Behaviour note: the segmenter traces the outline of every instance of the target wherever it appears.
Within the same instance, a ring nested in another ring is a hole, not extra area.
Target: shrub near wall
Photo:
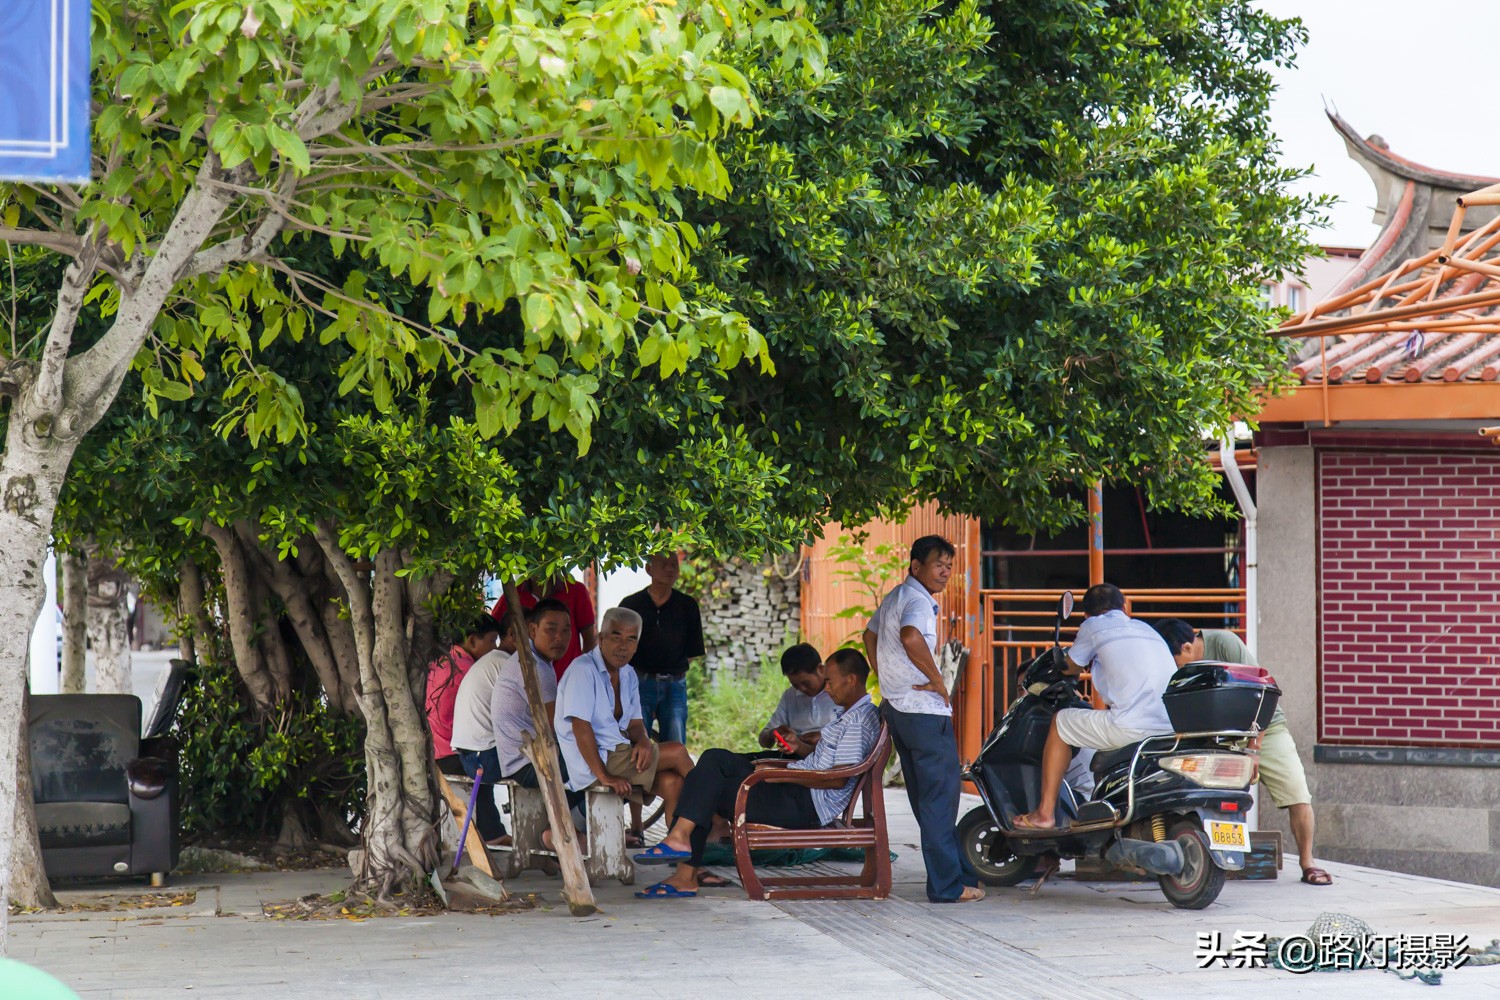
[[[695,757],[707,749],[718,747],[745,752],[759,750],[758,736],[787,686],[776,663],[767,661],[761,663],[753,675],[722,671],[711,680],[700,670],[690,671],[688,685],[688,748]]]

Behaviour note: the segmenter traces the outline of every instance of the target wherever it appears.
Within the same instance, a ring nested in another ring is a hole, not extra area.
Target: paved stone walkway
[[[1375,971],[1296,976],[1276,970],[1198,969],[1194,955],[1197,932],[1263,931],[1278,936],[1305,931],[1322,910],[1347,912],[1390,934],[1467,933],[1477,945],[1500,937],[1500,891],[1329,863],[1333,887],[1306,887],[1286,872],[1275,882],[1229,882],[1216,905],[1197,913],[1172,909],[1153,883],[1049,882],[1037,898],[1020,889],[996,889],[978,905],[934,906],[924,901],[916,829],[900,792],[889,796],[898,898],[888,903],[751,903],[737,890],[716,890],[687,901],[636,901],[627,887],[600,886],[601,915],[570,919],[552,880],[531,872],[509,885],[517,893],[537,892],[552,902],[533,912],[511,915],[321,922],[276,922],[260,917],[260,905],[339,887],[342,871],[200,876],[176,881],[200,890],[196,904],[169,911],[38,915],[12,920],[10,954],[61,977],[87,1000],[153,1000],[165,996],[215,1000],[422,1000],[490,1000],[497,997],[656,997],[698,1000],[817,996],[969,1000],[1117,997],[1223,1000],[1232,995],[1365,1000],[1426,995],[1428,987]],[[1500,967],[1451,970],[1434,998],[1500,998]],[[139,893],[139,883],[106,887]],[[70,890],[83,897],[101,889]]]

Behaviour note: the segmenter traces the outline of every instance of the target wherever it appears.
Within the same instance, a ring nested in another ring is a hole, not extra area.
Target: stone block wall
[[[710,676],[724,670],[743,675],[754,675],[767,658],[774,665],[787,645],[796,641],[800,628],[800,573],[791,570],[789,580],[782,576],[791,569],[786,560],[768,560],[761,562],[734,560],[717,567],[713,580],[698,597],[703,620],[707,652],[705,664]]]

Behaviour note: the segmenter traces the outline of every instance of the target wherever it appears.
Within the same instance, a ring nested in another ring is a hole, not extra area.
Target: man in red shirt
[[[573,632],[567,652],[554,662],[557,678],[561,678],[568,665],[578,656],[593,649],[597,643],[594,607],[586,586],[563,575],[539,584],[527,579],[517,589],[523,610],[528,610],[544,599],[557,599],[569,608]],[[508,608],[507,598],[502,594],[491,610],[491,615],[505,630],[509,631],[509,623],[505,618]]]

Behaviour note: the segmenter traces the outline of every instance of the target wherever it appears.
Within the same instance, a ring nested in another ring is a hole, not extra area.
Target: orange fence
[[[980,612],[978,633],[970,639],[971,657],[961,680],[955,714],[961,756],[966,760],[973,759],[986,736],[1019,693],[1016,682],[1018,668],[1051,647],[1056,609],[1061,592],[1033,590],[986,590],[979,593]],[[1226,628],[1244,636],[1245,592],[1243,588],[1143,590],[1126,591],[1126,612],[1149,623],[1168,617],[1182,618],[1197,627]],[[1082,619],[1081,610],[1064,623],[1061,640],[1065,644],[1071,642]],[[1074,594],[1080,598],[1084,588],[1079,587]],[[1082,689],[1086,697],[1090,694],[1086,684]]]

